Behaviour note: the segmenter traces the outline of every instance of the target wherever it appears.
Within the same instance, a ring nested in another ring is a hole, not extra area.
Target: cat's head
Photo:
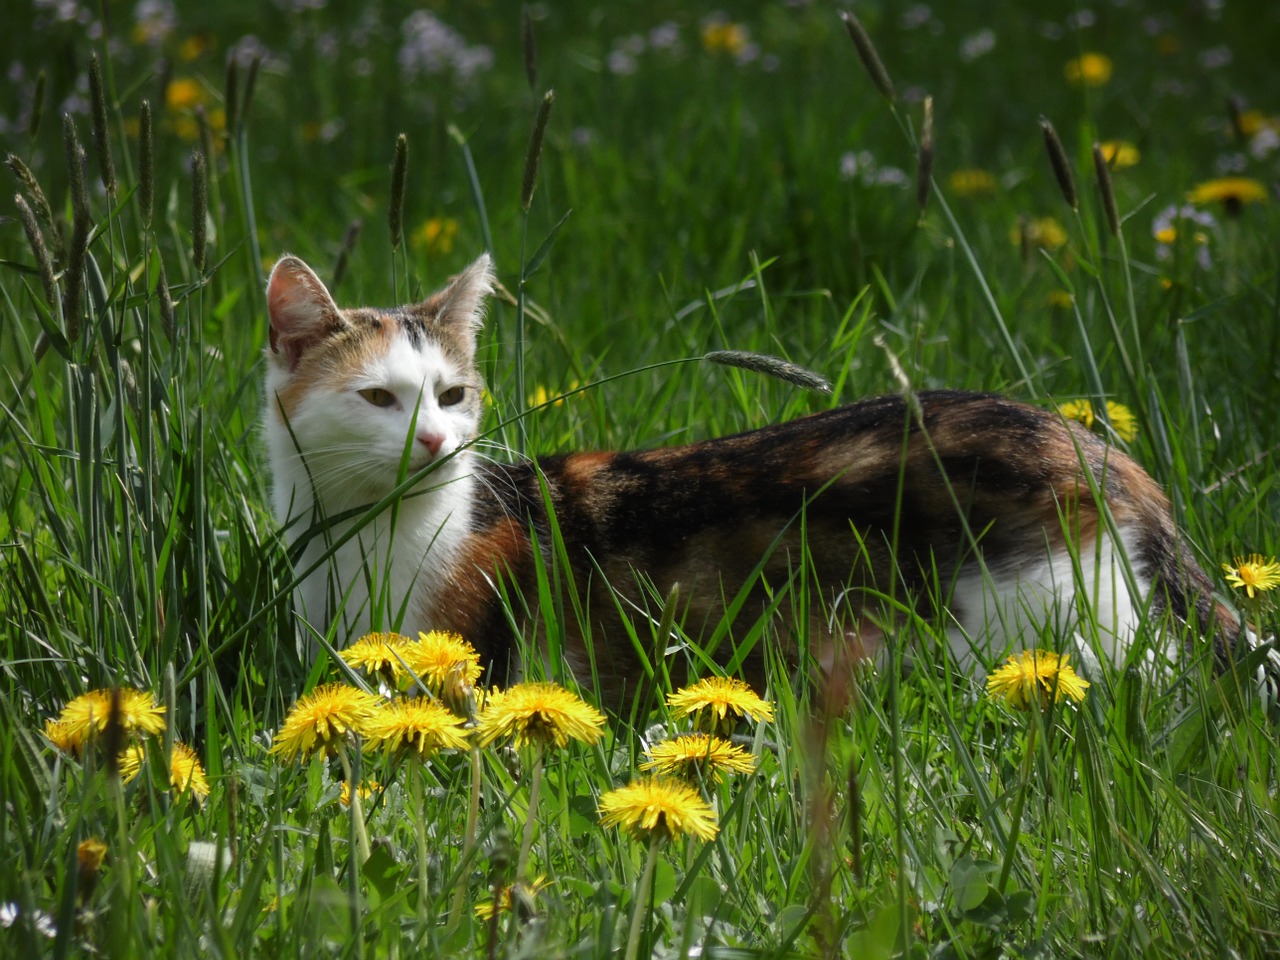
[[[421,303],[391,309],[339,309],[322,282],[301,259],[284,255],[272,270],[267,292],[271,336],[267,350],[266,421],[269,446],[278,484],[285,479],[299,487],[304,461],[306,479],[326,500],[337,499],[355,505],[386,494],[400,479],[403,457],[411,473],[452,454],[475,436],[481,416],[483,383],[475,362],[476,338],[494,279],[489,257],[484,254],[445,287]]]

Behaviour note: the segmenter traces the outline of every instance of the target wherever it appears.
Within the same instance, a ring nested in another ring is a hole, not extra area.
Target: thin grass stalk
[[[537,84],[537,50],[532,15],[528,5],[522,6],[522,45],[525,74],[531,91],[536,90]]]
[[[226,134],[230,139],[235,137],[237,126],[240,120],[239,109],[239,82],[238,63],[234,53],[227,56],[224,79],[224,93],[225,129]]]
[[[116,177],[111,152],[107,118],[108,112],[100,62],[96,54],[91,55],[89,67],[89,85],[92,122],[92,133],[95,152],[98,157],[100,179],[108,195],[114,198],[116,191]]]
[[[638,956],[639,941],[644,919],[648,912],[659,848],[662,841],[661,835],[656,829],[651,836],[643,871],[637,883],[624,960],[635,960]]]

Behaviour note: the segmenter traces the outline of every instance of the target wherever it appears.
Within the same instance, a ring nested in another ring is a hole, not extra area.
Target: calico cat
[[[551,566],[554,521],[569,561],[582,617],[566,602],[564,649],[577,678],[616,696],[640,674],[624,616],[640,624],[639,637],[653,636],[642,614],[677,584],[680,622],[694,638],[717,623],[741,591],[743,616],[755,617],[794,579],[803,556],[809,562],[811,651],[827,668],[879,644],[884,595],[941,598],[952,649],[963,666],[982,666],[1011,646],[1036,646],[1046,624],[1059,638],[1086,616],[1103,655],[1122,662],[1141,615],[1168,616],[1224,638],[1240,630],[1173,525],[1168,500],[1132,458],[1050,411],[991,395],[944,391],[876,398],[742,434],[668,449],[570,454],[504,463],[483,458],[474,444],[481,415],[482,381],[476,365],[476,339],[494,279],[485,255],[425,302],[394,309],[341,309],[303,261],[286,255],[270,277],[265,421],[278,519],[300,540],[298,611],[320,634],[331,628],[340,646],[374,626],[454,630],[473,643],[501,678],[511,665],[515,635],[536,633],[537,553]],[[368,509],[421,470],[419,481],[370,517]],[[761,667],[758,648],[741,664],[749,673]]]

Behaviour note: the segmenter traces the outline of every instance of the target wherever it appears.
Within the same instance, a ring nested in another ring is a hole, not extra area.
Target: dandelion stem
[[[360,864],[366,862],[372,855],[363,813],[363,807],[358,786],[354,779],[351,761],[345,743],[338,741],[337,752],[348,786],[350,801],[350,812],[357,842]]]
[[[465,868],[474,845],[479,812],[482,767],[480,749],[473,746],[470,752],[470,785],[465,830],[461,851],[459,877],[455,888],[451,912],[455,920],[460,916],[463,909],[466,889],[465,876]]]
[[[638,883],[634,898],[633,910],[624,959],[633,960],[637,957],[643,916],[647,913],[659,846],[663,838],[659,831],[653,831],[643,871]]]
[[[543,776],[545,745],[539,743],[533,766],[530,783],[528,816],[525,823],[515,877],[517,882],[524,879],[527,862],[532,843],[534,825],[536,818],[537,802]]]
[[[1037,712],[1032,715],[1028,730],[1018,792],[1010,817],[1010,825],[1000,877],[996,888],[997,892],[1003,894],[1011,871],[1017,843],[1020,833],[1020,823],[1030,785],[1033,753],[1037,734],[1043,716]]]
[[[428,917],[427,913],[429,888],[428,871],[428,850],[423,791],[424,765],[420,755],[414,752],[411,759],[409,772],[415,831],[417,843],[419,891],[418,889],[418,912],[419,922],[425,924]]]

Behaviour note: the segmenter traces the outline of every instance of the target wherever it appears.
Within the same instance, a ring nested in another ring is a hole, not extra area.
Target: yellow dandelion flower
[[[182,794],[189,790],[199,801],[210,795],[210,787],[204,770],[195,751],[185,743],[175,740],[169,762],[170,772],[170,784],[175,793]],[[136,743],[127,748],[119,758],[119,767],[122,780],[127,783],[137,776],[145,759],[145,746]]]
[[[1272,590],[1280,585],[1280,565],[1274,556],[1268,559],[1259,554],[1254,554],[1246,557],[1240,556],[1235,557],[1232,564],[1222,564],[1228,583],[1236,589],[1243,589],[1251,601],[1258,593]]]
[[[599,802],[600,821],[603,826],[620,826],[642,839],[673,839],[682,834],[708,841],[714,839],[718,831],[714,811],[693,787],[678,781],[667,782],[646,778],[603,794]]]
[[[1113,65],[1110,58],[1102,54],[1094,52],[1088,52],[1075,59],[1068,61],[1064,68],[1064,74],[1069,84],[1076,86],[1095,87],[1105,85],[1110,81],[1113,71]]]
[[[316,752],[335,753],[342,741],[351,734],[361,734],[379,704],[379,698],[339,682],[319,687],[297,702],[276,735],[270,752],[289,759],[302,757]]]
[[[1056,289],[1049,291],[1046,298],[1048,305],[1054,308],[1061,309],[1070,309],[1074,301],[1072,295],[1066,291],[1061,289]]]
[[[516,746],[536,744],[564,747],[570,738],[591,744],[603,736],[604,716],[573,693],[553,683],[529,682],[516,685],[504,691],[493,691],[487,699],[476,730],[477,741],[482,747],[501,739],[512,738]]]
[[[527,399],[529,407],[539,407],[549,404],[553,406],[561,406],[565,401],[564,392],[571,392],[579,388],[580,384],[577,380],[571,380],[564,391],[553,395],[545,386],[539,384]]]
[[[360,799],[367,799],[382,789],[382,784],[375,780],[369,780],[360,784],[357,792]],[[338,801],[344,806],[351,806],[351,794],[350,783],[344,780],[341,784]]]
[[[96,873],[101,867],[109,849],[107,844],[94,836],[77,844],[77,860],[79,869],[83,873]]]
[[[705,780],[712,783],[719,783],[725,773],[752,773],[756,767],[756,758],[744,749],[722,738],[699,733],[662,741],[647,751],[650,759],[640,764],[640,770],[653,771],[661,775],[671,775],[692,784]]]
[[[1135,166],[1140,162],[1141,156],[1139,149],[1130,142],[1117,140],[1103,141],[1099,146],[1104,158],[1113,169],[1120,169]]]
[[[500,888],[497,901],[489,900],[481,901],[474,906],[474,913],[478,919],[486,921],[492,918],[495,912],[499,913],[510,911],[514,905],[518,905],[520,914],[529,916],[536,912],[536,898],[550,883],[545,876],[539,875],[531,883],[520,882]]]
[[[1123,404],[1108,400],[1105,405],[1107,419],[1116,435],[1127,443],[1136,439],[1138,432],[1137,419],[1131,410]],[[1064,402],[1057,407],[1058,413],[1066,419],[1077,421],[1092,431],[1098,421],[1092,402],[1086,399]]]
[[[109,849],[106,843],[95,837],[91,837],[79,843],[76,850],[77,860],[77,879],[80,900],[84,902],[92,893]]]
[[[722,53],[734,56],[741,54],[747,47],[749,36],[747,29],[739,24],[722,20],[716,20],[703,25],[701,36],[704,49],[711,53]]]
[[[408,637],[395,633],[371,633],[363,636],[354,643],[339,652],[339,657],[352,668],[364,670],[368,675],[379,675],[393,681],[404,673],[404,669],[401,658],[406,647],[413,642]]]
[[[1014,225],[1010,233],[1011,242],[1016,246],[1026,245],[1051,251],[1059,249],[1067,243],[1068,235],[1058,220],[1052,216],[1033,219],[1023,219]]]
[[[986,688],[989,696],[1001,699],[1016,709],[1028,710],[1033,700],[1037,700],[1044,709],[1052,702],[1060,702],[1065,697],[1077,702],[1082,701],[1090,684],[1078,675],[1068,663],[1069,656],[1046,651],[1027,650],[1017,655],[1010,656],[1005,664],[989,675]]]
[[[1223,204],[1225,212],[1232,216],[1238,215],[1246,204],[1266,202],[1267,192],[1265,186],[1255,179],[1243,177],[1226,177],[1200,183],[1188,192],[1188,201],[1198,205],[1217,203]]]
[[[188,38],[181,43],[178,49],[178,58],[188,63],[197,59],[209,48],[211,41],[209,35],[199,34]]]
[[[87,741],[106,730],[113,705],[113,691],[109,689],[97,689],[76,697],[66,705],[56,720],[46,722],[45,731],[47,737],[63,750],[77,754]],[[119,688],[117,720],[125,734],[159,734],[165,730],[164,706],[157,705],[152,694],[129,688]]]
[[[458,634],[441,631],[432,631],[428,633],[419,633],[419,639],[408,644],[400,653],[410,674],[426,685],[429,690],[439,695],[452,685],[472,686],[479,678],[482,672],[479,653]]]
[[[409,234],[409,246],[416,252],[430,256],[448,254],[453,250],[459,229],[458,220],[451,218],[434,217],[427,220]]]
[[[465,750],[470,746],[467,734],[458,717],[438,700],[419,697],[410,699],[400,699],[381,705],[366,723],[364,733],[366,750],[384,749],[391,752],[415,752],[424,759],[443,749]]]
[[[948,177],[948,183],[951,191],[960,196],[968,196],[991,195],[996,192],[997,184],[993,175],[984,169],[976,168],[954,170]]]
[[[165,98],[166,106],[172,110],[189,110],[198,105],[206,103],[208,99],[207,91],[198,80],[186,77],[172,79],[165,91]]]
[[[693,715],[712,732],[729,730],[742,716],[754,721],[773,720],[773,707],[762,699],[744,682],[735,678],[708,677],[667,696],[667,703],[676,718]]]

